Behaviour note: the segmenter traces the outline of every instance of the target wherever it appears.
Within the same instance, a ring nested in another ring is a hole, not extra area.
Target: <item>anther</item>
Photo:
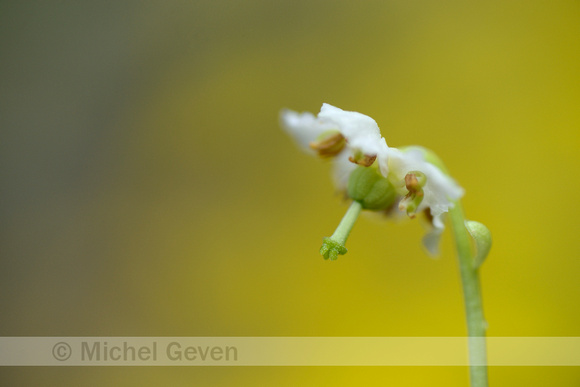
[[[330,131],[324,133],[315,141],[309,143],[310,148],[316,151],[320,157],[330,157],[335,156],[342,151],[346,144],[346,141],[344,137],[340,132],[334,131]]]

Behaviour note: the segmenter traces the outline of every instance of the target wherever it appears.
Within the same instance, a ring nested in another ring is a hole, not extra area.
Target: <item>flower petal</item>
[[[427,162],[425,168],[425,173],[427,176],[427,182],[424,188],[425,196],[419,210],[429,207],[433,216],[438,216],[446,212],[454,206],[454,202],[463,196],[464,191],[453,179],[446,175],[433,165]]]
[[[379,128],[377,124],[372,118],[357,112],[346,111],[328,104],[324,103],[318,116],[320,121],[325,124],[331,124],[341,132],[346,139],[349,147],[359,150],[365,154],[373,156],[377,154],[380,148],[378,142],[382,140]]]
[[[438,168],[425,160],[421,151],[415,149],[403,152],[395,148],[388,148],[386,152],[379,153],[379,165],[383,168],[388,170],[389,178],[402,196],[406,194],[406,190],[404,182],[405,177],[409,172],[416,171],[422,172],[427,178],[427,182],[423,188],[424,192],[424,197],[421,205],[417,208],[417,212],[430,208],[432,215],[437,216],[448,211],[448,209],[453,207],[453,201],[459,199],[463,194],[463,190],[452,178],[445,174]]]
[[[430,230],[426,233],[422,239],[422,243],[425,249],[430,256],[435,257],[439,256],[439,246],[441,235],[444,229],[444,224],[442,218],[443,215],[434,216],[430,226]]]
[[[323,123],[312,114],[308,112],[299,113],[288,109],[283,109],[280,114],[280,123],[284,130],[291,135],[302,149],[307,152],[312,154],[316,153],[309,147],[309,144],[317,139],[324,132],[332,129],[336,129],[335,125],[331,123]]]
[[[333,158],[333,169],[332,173],[333,179],[336,189],[342,192],[346,192],[350,175],[358,166],[350,161],[349,160],[349,152],[341,152],[340,154]]]

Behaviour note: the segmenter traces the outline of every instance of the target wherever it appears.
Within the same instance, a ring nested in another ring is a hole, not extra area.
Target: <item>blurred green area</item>
[[[390,146],[418,144],[435,150],[467,192],[464,200],[467,216],[489,226],[495,243],[481,273],[485,308],[491,336],[580,336],[580,248],[576,242],[580,209],[577,203],[580,138],[580,3],[576,1],[485,2],[305,1],[249,1],[127,2],[1,2],[0,7],[1,246],[0,277],[1,336],[460,336],[466,334],[459,281],[450,234],[444,234],[441,259],[432,260],[421,251],[419,222],[392,223],[361,217],[348,242],[349,254],[330,264],[317,255],[322,238],[331,234],[346,209],[331,184],[328,164],[300,153],[277,125],[281,107],[317,112],[323,102],[373,116]],[[122,368],[3,369],[7,385],[285,385],[349,385],[464,386],[468,381],[466,368],[258,368]],[[491,368],[491,386],[578,386],[579,368]]]

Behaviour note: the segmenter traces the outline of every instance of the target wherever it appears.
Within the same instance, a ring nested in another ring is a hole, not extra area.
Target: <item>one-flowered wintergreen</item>
[[[487,387],[487,377],[485,335],[487,325],[484,318],[479,279],[479,270],[491,247],[491,233],[482,223],[466,220],[459,200],[465,192],[450,176],[442,161],[430,150],[417,146],[398,148],[389,147],[381,134],[377,123],[371,118],[360,113],[345,111],[324,103],[317,117],[310,113],[299,113],[289,110],[281,111],[281,124],[286,131],[291,134],[305,151],[333,160],[335,186],[353,201],[332,236],[324,238],[320,253],[325,259],[334,260],[347,252],[345,243],[361,210],[376,211],[393,216],[404,214],[411,218],[420,215],[426,220],[428,231],[423,238],[423,244],[429,254],[437,256],[440,238],[445,226],[445,216],[449,217],[456,247],[462,283],[469,340],[470,377],[472,387]]]
[[[359,167],[373,167],[381,177],[387,180],[392,190],[384,194],[394,199],[384,200],[398,203],[395,209],[412,217],[419,213],[426,217],[429,229],[423,240],[423,245],[431,255],[438,255],[439,238],[444,228],[443,216],[464,193],[460,186],[450,177],[439,168],[427,160],[426,153],[415,147],[400,149],[389,147],[375,120],[361,113],[343,110],[328,104],[323,104],[320,113],[316,116],[308,112],[300,113],[290,110],[283,110],[281,114],[281,124],[286,131],[291,134],[304,151],[327,158],[333,158],[333,174],[336,187],[347,194],[359,190],[348,185],[357,183],[350,180],[351,174]],[[350,196],[354,201],[363,199]],[[378,210],[367,206],[366,210]],[[393,217],[396,212],[388,211]]]

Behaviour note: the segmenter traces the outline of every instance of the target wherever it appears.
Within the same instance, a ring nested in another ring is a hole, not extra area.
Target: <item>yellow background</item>
[[[421,251],[419,222],[382,222],[366,217],[359,219],[348,242],[349,253],[331,264],[317,255],[322,237],[330,235],[346,209],[332,187],[328,164],[301,153],[277,125],[280,108],[317,112],[323,102],[373,116],[390,146],[418,144],[435,150],[467,192],[463,202],[468,217],[488,225],[495,243],[481,272],[485,310],[491,336],[580,336],[578,223],[580,92],[580,3],[576,1],[485,2],[437,1],[249,1],[127,2],[26,2],[2,3],[0,14],[0,115],[2,163],[0,295],[2,336],[460,336],[465,334],[462,299],[451,237],[444,233],[441,258],[432,260]],[[137,368],[17,368],[0,370],[7,385],[344,386],[466,386],[467,369],[459,367],[333,367]],[[490,386],[580,386],[580,369],[571,367],[491,367]]]

